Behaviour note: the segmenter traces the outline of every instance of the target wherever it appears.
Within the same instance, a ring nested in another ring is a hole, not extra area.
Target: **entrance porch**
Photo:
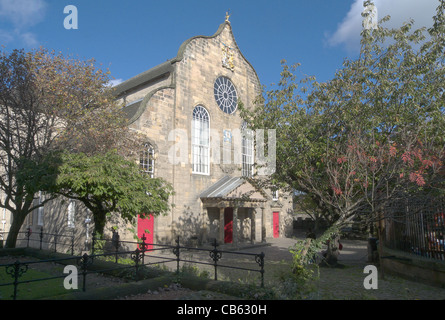
[[[238,177],[233,178],[225,177],[206,190],[200,196],[203,206],[203,214],[206,221],[208,240],[215,239],[220,243],[231,244],[236,245],[241,242],[257,243],[265,241],[265,204],[267,197],[262,191],[257,189],[249,182],[242,178]]]

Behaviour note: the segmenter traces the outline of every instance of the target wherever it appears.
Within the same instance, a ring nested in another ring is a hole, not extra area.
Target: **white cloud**
[[[432,25],[432,18],[436,12],[436,8],[439,4],[438,0],[373,0],[377,10],[377,15],[379,20],[389,14],[391,17],[390,21],[384,25],[389,28],[395,28],[399,27],[410,19],[415,20],[414,28],[429,27]],[[355,52],[359,50],[360,46],[360,35],[362,28],[362,23],[363,19],[361,15],[363,11],[363,0],[355,0],[349,11],[343,20],[338,26],[334,33],[327,33],[325,41],[328,46],[344,46],[349,52]]]
[[[42,21],[44,17],[47,5],[44,0],[0,0],[0,16],[2,19],[9,20],[13,23],[16,28],[25,28],[36,24]]]
[[[20,36],[23,43],[28,47],[33,47],[33,48],[37,47],[39,43],[38,42],[36,35],[30,32],[24,32],[26,33],[21,33]]]
[[[37,36],[28,30],[31,27],[44,20],[47,5],[45,0],[0,0],[0,19],[4,22],[10,22],[11,28],[0,30],[0,39],[4,41],[4,43],[12,42],[14,39],[19,41],[26,46],[30,47],[34,47],[38,45]]]
[[[112,79],[114,80],[110,80],[108,84],[109,86],[113,87],[123,82],[123,79]]]

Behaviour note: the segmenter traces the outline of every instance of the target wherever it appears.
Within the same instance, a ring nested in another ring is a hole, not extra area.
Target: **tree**
[[[43,202],[36,204],[34,197],[35,193],[41,190],[48,189],[55,180],[54,173],[46,160],[47,154],[56,150],[67,149],[72,152],[82,152],[93,154],[118,146],[121,153],[125,153],[127,149],[123,147],[131,145],[132,139],[118,105],[114,101],[112,88],[108,86],[110,74],[96,67],[94,60],[80,61],[41,48],[30,52],[15,50],[10,53],[0,51],[0,189],[3,194],[0,200],[0,207],[9,210],[12,215],[12,222],[5,247],[15,247],[18,232],[28,214],[52,199],[49,195]],[[28,172],[30,167],[34,168],[33,173]]]
[[[117,213],[125,220],[130,222],[140,213],[150,213],[157,215],[169,212],[169,197],[173,193],[171,185],[159,178],[152,178],[148,175],[141,173],[139,166],[134,161],[128,160],[115,152],[111,152],[89,156],[83,153],[69,153],[65,152],[52,156],[53,172],[57,172],[56,182],[49,191],[74,199],[80,200],[92,213],[95,226],[94,232],[103,235],[106,218],[112,213]]]
[[[252,129],[275,128],[278,143],[276,147],[277,160],[275,173],[265,182],[274,185],[278,182],[309,195],[332,224],[339,226],[359,216],[365,221],[372,222],[379,218],[379,211],[395,197],[421,191],[443,191],[440,174],[444,153],[444,141],[443,132],[445,127],[443,86],[444,82],[444,1],[441,1],[434,19],[435,25],[425,35],[425,29],[411,30],[413,21],[409,21],[398,29],[386,29],[381,26],[389,17],[382,19],[378,28],[362,32],[362,47],[358,59],[347,59],[332,80],[320,84],[311,76],[298,81],[295,75],[298,65],[289,67],[284,61],[278,88],[264,92],[253,112],[243,109],[241,113]]]

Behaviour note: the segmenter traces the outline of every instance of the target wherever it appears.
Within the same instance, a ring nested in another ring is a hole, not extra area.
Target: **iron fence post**
[[[28,227],[26,232],[27,242],[27,249],[29,246],[29,244],[31,233],[32,232],[30,227]]]
[[[175,239],[176,245],[173,250],[173,252],[176,256],[177,266],[176,272],[179,273],[180,257],[180,247],[179,242],[180,244],[180,240],[179,235],[176,240]]]
[[[40,232],[40,250],[42,250],[43,235],[43,227],[42,225]]]
[[[10,275],[14,278],[14,285],[13,300],[16,300],[17,296],[18,279],[28,270],[28,265],[24,264],[22,264],[17,260],[14,264],[6,267],[6,273]]]
[[[145,233],[144,233],[141,238],[142,242],[140,245],[141,250],[142,254],[142,263],[144,266],[145,262],[145,253],[147,249],[148,246],[146,242],[144,241],[146,240]]]
[[[260,254],[255,256],[255,259],[257,263],[258,263],[260,267],[261,279],[261,287],[264,288],[264,259],[265,255],[262,251]]]
[[[139,269],[139,262],[141,261],[142,257],[141,252],[139,248],[137,248],[134,253],[131,254],[131,258],[135,263],[135,281],[138,281]]]
[[[216,240],[215,238],[212,244],[214,248],[215,249],[211,250],[209,254],[210,256],[214,262],[214,278],[216,282],[217,280],[217,262],[221,259],[222,255],[222,251],[221,253],[217,248],[218,244]]]
[[[71,255],[74,255],[74,244],[75,236],[74,227],[72,231],[71,244]]]
[[[88,271],[88,266],[92,264],[93,262],[93,260],[86,252],[82,257],[77,260],[77,264],[81,266],[82,271],[83,289],[82,289],[84,293],[86,290],[86,278]]]

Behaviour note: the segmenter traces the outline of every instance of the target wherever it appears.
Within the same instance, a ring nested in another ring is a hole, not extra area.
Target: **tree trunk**
[[[95,235],[99,235],[102,238],[104,231],[106,220],[106,212],[104,211],[98,210],[94,210],[96,211],[92,211],[93,215],[94,225],[95,223],[94,229],[94,233]]]
[[[22,226],[27,215],[27,214],[20,213],[16,213],[11,216],[13,217],[11,225],[6,242],[5,247],[6,248],[15,248],[19,232]]]

